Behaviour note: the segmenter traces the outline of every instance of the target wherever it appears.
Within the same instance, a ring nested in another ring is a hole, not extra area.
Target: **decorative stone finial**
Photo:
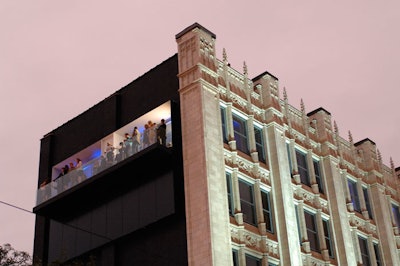
[[[223,48],[223,61],[226,62],[227,62],[227,54],[225,48]]]
[[[247,66],[245,61],[244,60],[243,67],[243,72],[245,76],[246,74],[247,76],[248,72]]]
[[[395,168],[394,163],[392,157],[390,157],[390,165],[393,173],[395,173]]]
[[[336,122],[334,119],[334,131],[338,136],[339,134],[339,130]]]
[[[354,145],[352,134],[350,130],[348,132],[348,136],[350,144],[353,145]]]
[[[300,104],[302,113],[305,113],[305,107],[302,97],[301,100]]]
[[[287,88],[283,87],[283,97],[286,102],[288,100],[287,91],[286,93],[286,89]]]
[[[382,164],[382,158],[381,153],[379,149],[377,149],[377,158],[379,163]]]

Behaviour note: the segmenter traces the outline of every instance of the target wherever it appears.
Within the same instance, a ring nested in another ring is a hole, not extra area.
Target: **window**
[[[263,138],[262,129],[255,126],[254,125],[255,141],[256,145],[256,149],[258,153],[258,157],[260,162],[262,162],[266,163],[266,158],[264,145]]]
[[[310,249],[314,251],[320,252],[320,247],[318,238],[318,234],[317,227],[316,218],[315,214],[305,211],[304,213],[307,231],[307,234],[310,245]]]
[[[381,259],[380,257],[379,244],[377,243],[373,243],[374,251],[375,252],[376,264],[378,266],[382,265]]]
[[[250,224],[255,225],[256,225],[256,215],[255,208],[254,195],[253,186],[250,184],[241,180],[239,180],[239,190],[240,196],[241,208],[243,215],[243,221]]]
[[[352,203],[353,203],[354,210],[358,212],[361,212],[360,203],[358,194],[357,185],[356,181],[355,181],[348,179],[348,185],[351,198]]]
[[[323,224],[324,236],[325,241],[326,245],[327,248],[329,253],[329,257],[332,258],[334,257],[333,250],[333,245],[331,235],[329,220],[322,219]]]
[[[234,207],[233,200],[232,189],[231,174],[227,172],[226,173],[227,191],[228,203],[229,209],[229,213],[232,217],[234,214]]]
[[[261,191],[261,195],[263,212],[264,219],[266,226],[266,230],[269,232],[273,233],[273,229],[272,214],[271,207],[270,196],[268,192]]]
[[[394,218],[394,219],[399,230],[400,230],[400,214],[399,207],[397,206],[398,205],[392,204],[392,210]]]
[[[247,154],[249,154],[248,144],[248,140],[246,139],[248,138],[247,133],[246,121],[238,116],[234,114],[233,115],[233,120],[234,136],[236,141],[236,145],[237,149]]]
[[[320,165],[318,160],[313,159],[313,163],[315,175],[316,181],[318,185],[318,188],[320,193],[324,193],[324,190],[323,183],[320,170]]]
[[[362,261],[362,265],[366,266],[370,266],[371,265],[370,260],[370,258],[368,250],[367,239],[364,238],[360,236],[358,236],[359,243],[361,255]]]
[[[368,194],[368,190],[367,187],[362,187],[364,197],[366,208],[368,212],[370,220],[371,219],[373,219],[373,216],[370,203]]]
[[[296,219],[297,224],[298,236],[300,246],[302,244],[302,240],[300,228],[299,218],[298,209],[298,205],[295,205],[295,209]]]
[[[292,174],[293,170],[292,172],[293,167],[291,158],[290,153],[291,155],[290,150],[290,148],[289,143],[286,143],[287,152],[289,165],[289,172],[291,176],[292,178],[293,176]]]
[[[222,129],[223,141],[224,143],[228,143],[227,125],[226,120],[226,108],[225,108],[221,106],[220,111],[221,109],[221,113]]]
[[[300,176],[301,183],[310,186],[309,177],[309,170],[307,164],[307,155],[297,150],[296,151],[296,156],[298,167],[298,169]]]
[[[246,266],[261,266],[261,259],[259,259],[253,256],[246,254]]]
[[[232,256],[233,262],[233,266],[239,266],[238,253],[238,251],[236,250],[232,250]]]

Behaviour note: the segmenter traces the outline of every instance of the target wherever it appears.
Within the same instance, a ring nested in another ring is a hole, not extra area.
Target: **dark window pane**
[[[400,231],[400,214],[399,207],[396,205],[392,204],[392,209],[395,221],[398,228]]]
[[[376,259],[376,263],[378,266],[382,265],[381,259],[380,256],[379,245],[375,243],[372,245],[374,246],[374,250]]]
[[[232,250],[233,264],[233,266],[239,266],[238,257],[238,252],[236,250]]]
[[[333,258],[333,245],[330,230],[329,221],[325,220],[321,220],[323,221],[323,225],[324,235],[326,246],[328,250],[329,254],[330,257]]]
[[[360,212],[361,212],[360,203],[357,188],[357,183],[349,179],[348,180],[348,184],[349,190],[351,197],[351,198],[353,205],[355,211]]]
[[[360,249],[362,260],[362,265],[366,266],[370,266],[370,258],[368,250],[367,240],[366,239],[359,236],[358,238],[359,242]]]
[[[263,140],[262,135],[262,129],[258,128],[259,127],[254,127],[255,136],[256,148],[256,149],[258,153],[258,157],[260,162],[266,162],[265,149]]]
[[[320,169],[319,161],[313,160],[314,170],[317,184],[318,184],[319,191],[320,193],[324,193],[323,181],[322,180]]]
[[[227,129],[226,118],[226,109],[222,107],[220,108],[221,112],[222,129],[223,141],[224,143],[228,143]]]
[[[234,134],[236,142],[237,149],[249,155],[249,151],[247,141],[247,134],[246,121],[239,117],[235,115],[233,115],[233,120]]]
[[[232,186],[231,177],[230,173],[228,173],[226,172],[227,191],[228,202],[229,212],[229,213],[232,217],[234,214],[233,199],[232,190]]]
[[[320,252],[320,248],[319,245],[317,227],[316,222],[315,215],[305,211],[304,213],[305,217],[307,232],[308,239],[310,243],[310,246],[311,250],[318,252]]]
[[[272,214],[271,208],[270,197],[268,192],[261,191],[262,204],[263,210],[264,221],[265,221],[267,231],[273,233],[273,229]]]
[[[373,216],[370,203],[369,200],[368,189],[365,187],[363,187],[363,193],[366,206],[366,208],[368,212],[370,218],[373,219]]]
[[[298,170],[300,175],[301,183],[306,184],[304,185],[310,186],[309,177],[309,170],[308,170],[306,154],[296,150],[296,157],[298,166]]]
[[[239,180],[239,191],[240,195],[241,209],[243,214],[243,218],[244,222],[251,224],[256,225],[256,217],[253,190],[253,186],[243,181]]]
[[[252,256],[246,254],[246,266],[261,266],[261,260]]]

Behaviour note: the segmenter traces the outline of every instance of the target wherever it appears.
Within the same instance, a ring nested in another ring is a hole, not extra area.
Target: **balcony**
[[[52,173],[51,182],[41,184],[37,192],[37,206],[42,204],[51,199],[97,176],[101,175],[109,169],[115,167],[122,166],[133,158],[152,150],[157,149],[158,146],[165,148],[172,147],[172,134],[170,108],[169,103],[166,103],[130,123],[63,161],[53,166]],[[166,133],[166,139],[164,143],[160,137],[160,124],[155,124],[151,127],[147,127],[149,121],[161,117],[165,117]],[[140,134],[139,143],[135,142],[135,137],[127,132],[133,132],[136,127]],[[135,125],[144,125],[140,127]]]

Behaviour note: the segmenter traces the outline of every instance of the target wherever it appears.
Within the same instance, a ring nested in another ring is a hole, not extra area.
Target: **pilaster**
[[[345,197],[346,193],[344,189],[348,185],[345,186],[339,170],[339,161],[331,156],[322,157],[322,162],[321,166],[324,168],[326,187],[325,185],[331,215],[333,232],[335,241],[335,248],[337,257],[338,265],[344,265],[353,266],[357,265],[357,260],[350,231],[349,222],[347,215],[347,211],[345,211],[346,201]]]
[[[294,203],[293,200],[293,191],[289,167],[285,138],[284,129],[275,123],[272,123],[267,126],[267,132],[269,141],[270,167],[271,173],[273,203],[274,205],[276,223],[276,230],[279,241],[280,265],[302,265],[300,246],[299,243],[297,222]]]
[[[215,35],[200,25],[196,23],[175,36],[178,46],[179,71],[181,114],[183,163],[184,174],[188,258],[189,265],[232,265],[232,256],[225,172],[222,136],[222,126],[218,94],[215,84],[217,79],[215,57]]]

